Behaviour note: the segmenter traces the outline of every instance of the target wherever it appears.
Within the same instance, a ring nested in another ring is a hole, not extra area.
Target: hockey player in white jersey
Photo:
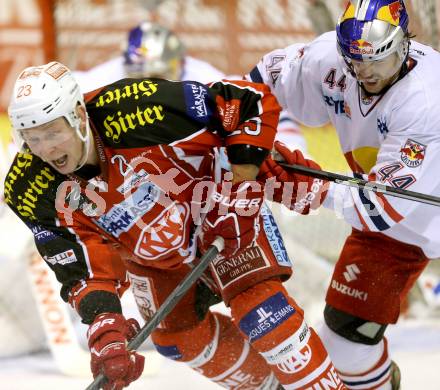
[[[149,22],[143,22],[129,31],[128,39],[122,54],[87,71],[78,71],[74,72],[75,77],[78,82],[83,93],[87,92],[127,77],[159,77],[174,80],[193,80],[206,83],[224,78],[224,73],[208,63],[187,55],[183,42],[170,30],[158,24]]]
[[[403,0],[351,0],[339,19],[335,31],[324,34],[308,44],[296,44],[267,54],[249,74],[250,79],[268,84],[282,105],[298,120],[310,126],[319,126],[329,121],[335,126],[344,155],[355,176],[399,188],[440,196],[440,110],[438,104],[440,100],[440,53],[413,40],[408,29],[408,15]],[[330,183],[324,205],[339,212],[353,227],[337,262],[327,294],[323,328],[320,334],[342,378],[350,389],[399,389],[398,367],[391,362],[384,333],[387,326],[398,321],[401,304],[414,282],[431,259],[440,257],[440,208],[422,203],[396,198]],[[294,174],[271,160],[266,162],[260,178]],[[295,162],[293,154],[281,147],[279,151],[288,162]]]

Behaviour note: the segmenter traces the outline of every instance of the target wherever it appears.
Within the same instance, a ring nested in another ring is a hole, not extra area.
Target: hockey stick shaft
[[[361,188],[370,191],[396,197],[428,204],[436,206],[440,206],[440,197],[438,197],[421,193],[397,188],[385,185],[375,182],[370,182],[359,178],[355,178],[330,172],[311,168],[295,164],[291,165],[280,161],[279,164],[296,172],[321,179],[335,182],[335,183],[357,188]]]
[[[148,322],[141,329],[133,339],[127,345],[128,350],[136,350],[148,337],[157,327],[162,320],[171,312],[176,305],[189,289],[200,277],[219,252],[223,250],[224,246],[224,242],[221,237],[217,237],[206,252],[201,258],[199,263],[194,267],[172,292]],[[99,390],[105,381],[105,376],[100,373],[94,380],[85,390]]]

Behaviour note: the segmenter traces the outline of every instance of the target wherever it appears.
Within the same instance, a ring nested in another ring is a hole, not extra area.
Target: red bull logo
[[[424,159],[426,150],[426,146],[414,140],[408,139],[405,144],[400,150],[401,154],[401,159],[407,166],[412,168],[417,167],[421,165]]]
[[[396,1],[388,6],[391,16],[398,25],[400,17],[400,13],[402,9],[402,5],[401,5],[400,1]]]
[[[342,15],[340,22],[341,23],[348,19],[354,18],[355,14],[355,8],[351,1],[347,3],[344,13]]]
[[[353,54],[364,55],[362,54],[370,55],[374,53],[373,49],[373,45],[369,42],[363,39],[359,39],[351,42],[350,47],[350,53]]]
[[[396,1],[388,5],[382,7],[378,10],[377,17],[379,19],[388,22],[394,26],[398,26],[400,22],[400,18],[401,12],[403,9],[402,5],[400,1]]]

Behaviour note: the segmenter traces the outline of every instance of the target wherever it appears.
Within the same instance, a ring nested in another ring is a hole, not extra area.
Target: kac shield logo
[[[148,260],[157,260],[162,258],[170,252],[174,251],[180,248],[185,241],[185,229],[187,220],[189,216],[189,207],[185,204],[174,203],[165,210],[153,221],[148,225],[143,228],[139,238],[134,252],[138,257]]]

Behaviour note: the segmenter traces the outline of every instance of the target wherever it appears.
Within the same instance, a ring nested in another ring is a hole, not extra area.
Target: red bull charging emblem
[[[400,17],[400,13],[402,9],[402,5],[401,5],[400,1],[397,1],[393,3],[392,2],[389,6],[388,5],[391,16],[398,25]]]
[[[400,150],[401,154],[401,159],[407,166],[412,168],[417,167],[421,165],[424,159],[426,150],[426,146],[414,140],[408,139],[405,144]]]
[[[403,9],[401,2],[402,1],[396,1],[392,3],[384,6],[379,9],[377,13],[377,18],[380,20],[388,22],[394,26],[398,26],[400,22],[401,12]]]

